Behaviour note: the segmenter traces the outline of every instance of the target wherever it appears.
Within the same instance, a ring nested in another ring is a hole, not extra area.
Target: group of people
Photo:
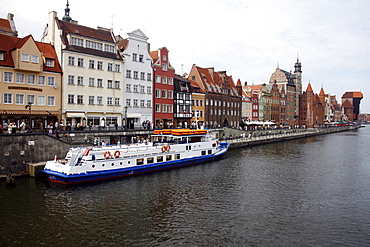
[[[15,134],[17,131],[18,128],[20,131],[20,133],[30,133],[32,132],[32,128],[27,124],[23,121],[22,120],[19,126],[14,122],[9,122],[11,123],[5,122],[2,126],[0,123],[0,132],[4,134]]]

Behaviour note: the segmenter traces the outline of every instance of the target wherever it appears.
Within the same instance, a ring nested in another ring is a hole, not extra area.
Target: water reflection
[[[204,245],[208,246],[231,245],[248,245],[257,246],[276,245],[280,246],[313,245],[370,245],[370,239],[368,235],[370,195],[368,184],[370,173],[369,164],[366,160],[369,152],[370,128],[351,132],[347,132],[255,147],[230,151],[224,159],[200,165],[135,177],[67,187],[49,186],[43,180],[25,179],[17,180],[16,188],[8,189],[0,183],[0,200],[1,204],[0,219],[3,225],[0,240],[1,245],[54,246],[92,246],[103,245],[126,246],[175,245]]]

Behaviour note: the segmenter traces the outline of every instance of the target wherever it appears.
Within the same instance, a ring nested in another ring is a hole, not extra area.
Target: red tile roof
[[[0,32],[4,32],[2,33],[8,34],[6,33],[14,34],[14,32],[11,27],[10,23],[8,19],[4,19],[0,18]]]
[[[5,52],[5,60],[3,61],[0,60],[0,66],[14,67],[14,64],[11,53],[15,49],[20,49],[29,39],[33,40],[37,46],[39,50],[45,58],[53,59],[55,62],[55,67],[46,67],[44,62],[43,70],[46,71],[61,73],[62,72],[54,47],[50,44],[39,42],[34,41],[33,37],[29,35],[23,38],[19,38],[11,36],[4,35],[0,35],[0,51]]]
[[[307,87],[306,92],[313,92],[313,90],[311,84],[309,83]]]
[[[360,92],[347,92],[341,97],[344,98],[363,98],[363,94]]]

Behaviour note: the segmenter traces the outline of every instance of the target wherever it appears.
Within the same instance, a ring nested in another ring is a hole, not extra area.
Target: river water
[[[65,187],[50,185],[42,179],[18,178],[14,188],[5,187],[5,181],[0,181],[0,245],[13,246],[200,246],[370,246],[370,163],[368,158],[370,151],[370,126],[356,130],[249,148],[230,150],[223,159],[214,162],[139,176],[95,183]]]

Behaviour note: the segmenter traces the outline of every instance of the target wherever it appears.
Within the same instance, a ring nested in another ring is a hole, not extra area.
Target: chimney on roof
[[[247,84],[248,86],[247,81],[245,81],[244,86],[247,86]]]
[[[11,28],[14,33],[15,37],[19,36],[18,35],[18,30],[17,32],[16,27],[13,19],[14,15],[12,13],[8,13],[7,18],[9,22]]]

